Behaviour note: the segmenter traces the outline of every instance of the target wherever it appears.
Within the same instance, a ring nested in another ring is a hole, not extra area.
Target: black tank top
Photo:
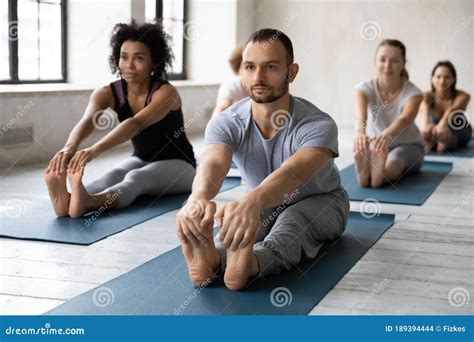
[[[138,157],[144,161],[149,162],[173,159],[180,159],[192,164],[195,168],[196,164],[192,146],[186,136],[184,129],[183,113],[180,107],[178,110],[170,111],[164,118],[145,129],[131,139],[134,150],[133,155]],[[128,102],[128,96],[127,84],[125,80],[121,79],[110,84],[115,101],[114,109],[118,114],[118,119],[121,122],[133,116],[131,108]],[[147,98],[145,102],[145,107],[149,104],[155,91],[168,82],[163,80],[151,80],[150,87]]]

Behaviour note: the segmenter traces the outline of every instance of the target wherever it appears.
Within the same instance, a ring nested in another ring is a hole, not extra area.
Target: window
[[[151,21],[155,18],[161,18],[165,30],[171,37],[171,48],[174,56],[172,69],[169,75],[170,79],[186,79],[185,68],[185,54],[186,50],[184,32],[184,28],[186,20],[186,5],[187,0],[146,0],[145,7],[145,17],[147,21]]]
[[[66,78],[66,0],[9,0],[0,2],[0,14],[1,23],[0,32],[0,83],[30,83],[65,82]]]

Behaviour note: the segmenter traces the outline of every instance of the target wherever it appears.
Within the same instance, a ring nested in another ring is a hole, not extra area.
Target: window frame
[[[185,39],[183,34],[182,41],[183,39],[182,68],[182,72],[178,73],[168,73],[168,80],[186,80],[187,78],[186,68],[187,46],[187,40]],[[163,19],[163,0],[156,0],[155,15],[156,19],[161,20]],[[187,23],[188,4],[188,0],[183,0],[183,24]]]
[[[8,36],[9,62],[9,67],[10,79],[4,80],[0,80],[0,84],[31,84],[54,83],[67,83],[67,0],[61,0],[61,71],[62,77],[58,79],[30,80],[20,80],[18,76],[18,68],[19,64],[18,57],[18,39],[11,39]],[[18,22],[18,0],[8,0],[8,27],[10,27],[10,23],[14,22]]]

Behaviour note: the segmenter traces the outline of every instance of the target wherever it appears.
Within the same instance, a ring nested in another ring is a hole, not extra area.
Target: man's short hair
[[[283,45],[286,51],[287,56],[287,61],[288,65],[292,64],[294,59],[293,48],[292,43],[289,37],[281,31],[276,29],[269,28],[265,28],[257,31],[252,34],[247,41],[246,44],[247,45],[251,42],[264,42],[266,48],[270,44],[277,40],[279,40]]]

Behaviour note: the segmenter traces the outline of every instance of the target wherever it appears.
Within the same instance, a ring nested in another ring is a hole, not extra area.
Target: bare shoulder
[[[152,95],[152,100],[156,101],[161,102],[164,100],[171,100],[173,104],[171,110],[176,110],[180,108],[181,108],[182,102],[178,92],[176,88],[172,85],[168,83],[161,85],[161,87]]]
[[[92,93],[90,97],[90,101],[101,107],[113,107],[114,103],[114,97],[110,85],[108,85],[95,89]]]
[[[461,97],[470,98],[470,94],[462,90],[457,90],[457,94],[456,97],[461,96]]]

